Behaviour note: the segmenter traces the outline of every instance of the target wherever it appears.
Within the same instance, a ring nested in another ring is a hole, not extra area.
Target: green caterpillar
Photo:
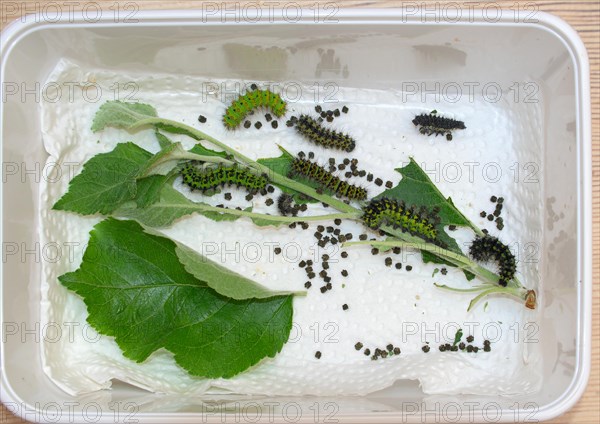
[[[414,206],[407,206],[403,201],[399,201],[386,198],[372,200],[363,210],[363,222],[369,227],[373,229],[379,229],[382,225],[389,226],[398,229],[439,245],[444,245],[438,239],[438,231],[435,226],[441,221],[437,214],[438,210],[436,208],[431,212],[424,207],[418,209]]]
[[[319,183],[324,188],[330,190],[341,197],[345,197],[351,200],[365,200],[367,197],[367,191],[363,188],[348,183],[335,176],[324,168],[315,163],[300,157],[296,157],[291,165],[290,177],[297,174],[311,180]]]
[[[204,192],[213,189],[227,185],[235,185],[238,187],[245,187],[250,193],[255,194],[265,189],[267,185],[268,181],[264,176],[259,176],[251,173],[247,170],[234,166],[225,167],[221,166],[215,168],[201,169],[193,164],[189,163],[181,169],[181,175],[183,179],[183,183],[190,187],[193,190],[200,190]]]
[[[234,100],[227,109],[223,117],[223,122],[226,128],[233,130],[237,128],[248,114],[255,109],[262,107],[268,109],[277,117],[282,117],[286,112],[287,105],[280,95],[268,90],[260,90],[253,83],[252,90]]]
[[[311,117],[307,115],[300,115],[296,124],[296,130],[311,141],[316,144],[326,148],[332,148],[350,152],[354,150],[356,144],[354,139],[346,134],[325,128],[321,124]]]

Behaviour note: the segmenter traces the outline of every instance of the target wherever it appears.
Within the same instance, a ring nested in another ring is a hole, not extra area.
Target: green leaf
[[[266,158],[258,159],[257,162],[269,168],[271,172],[287,177],[291,170],[291,165],[294,159],[292,155],[280,146],[279,147],[282,152],[281,156],[274,158]],[[277,184],[272,184],[279,188],[284,192],[293,196],[295,202],[299,204],[308,203],[314,203],[318,202],[316,199],[308,198],[299,192],[284,186]],[[313,181],[303,179],[303,184],[312,188],[317,188],[321,186]]]
[[[251,217],[252,222],[257,226],[262,227],[271,226],[278,227],[282,225],[289,225],[289,222],[281,221],[277,215],[272,217],[267,214],[263,215],[257,218],[257,216]],[[298,217],[298,221],[302,220]]]
[[[119,101],[108,101],[101,106],[95,116],[91,128],[93,132],[97,132],[107,127],[112,127],[128,129],[139,121],[150,118],[157,117],[157,112],[152,106],[141,103],[127,103]]]
[[[189,199],[170,185],[166,184],[162,187],[160,194],[160,199],[156,202],[140,206],[134,202],[127,202],[114,212],[114,216],[133,219],[149,227],[157,228],[170,226],[177,220],[185,216],[195,213],[201,214],[215,221],[234,221],[240,218],[240,214],[236,210],[221,208],[217,211],[208,208],[215,208],[207,204],[194,202]],[[267,215],[259,215],[249,216],[255,224],[259,226],[279,226],[287,223],[281,221],[281,217],[275,216],[271,218]],[[251,212],[253,208],[249,207],[244,210],[244,212]]]
[[[173,143],[170,139],[158,131],[155,131],[155,135],[159,143],[161,150],[166,148]]]
[[[152,175],[166,175],[171,172],[182,158],[186,158],[187,151],[183,149],[181,143],[172,143],[152,156],[152,157],[140,171],[139,176],[142,177],[146,177]]]
[[[455,346],[461,341],[463,334],[463,333],[462,329],[458,329],[455,335],[454,339],[453,346]]]
[[[174,134],[186,135],[196,140],[200,141],[201,139],[194,133],[186,129],[186,128],[162,122],[153,122],[154,127],[169,133]]]
[[[228,213],[228,209],[222,208],[223,212],[219,211],[209,211],[198,209],[197,212],[206,217],[210,219],[218,222],[223,221],[236,221],[241,216]],[[203,206],[210,206],[202,203],[191,202],[196,205]],[[253,207],[249,207],[243,210],[251,213]]]
[[[225,158],[227,158],[227,153],[223,151],[219,152],[209,149],[203,146],[199,143],[195,145],[189,151],[189,152],[204,156],[215,156]]]
[[[455,239],[449,236],[444,229],[445,226],[452,225],[473,227],[472,223],[456,208],[451,198],[445,198],[429,177],[411,157],[409,164],[402,168],[395,169],[403,176],[400,182],[394,187],[385,191],[375,198],[385,197],[398,200],[402,200],[409,205],[424,206],[431,210],[435,207],[439,208],[439,216],[442,222],[437,226],[438,234],[438,239],[446,244],[448,250],[462,254],[462,252]],[[430,252],[422,251],[422,258],[424,263],[432,262],[430,263],[442,264],[455,267],[455,265],[445,260]],[[474,278],[473,274],[465,272],[465,276],[469,279]]]
[[[171,179],[171,175],[151,175],[151,176],[139,179],[137,182],[137,192],[135,197],[135,201],[138,208],[142,208],[147,207],[159,201],[160,199],[160,194],[165,184]]]
[[[60,283],[82,297],[88,309],[88,323],[101,334],[114,337],[124,356],[137,362],[143,362],[154,352],[163,348],[173,353],[175,361],[191,375],[208,378],[230,378],[244,371],[268,357],[274,357],[288,340],[292,324],[293,308],[293,296],[279,296],[262,299],[235,300],[219,295],[203,280],[189,273],[179,261],[174,241],[146,233],[140,225],[133,221],[121,221],[110,218],[95,225],[79,270],[59,276]],[[212,268],[210,279],[219,278],[219,268]],[[228,274],[222,278],[233,278]]]
[[[404,200],[408,205],[413,204],[419,206],[425,206],[431,209],[437,206],[440,210],[439,214],[443,226],[450,225],[463,226],[467,226],[471,227],[471,223],[454,205],[451,198],[445,198],[423,170],[419,166],[412,157],[409,163],[406,167],[396,169],[402,176],[401,181],[394,187],[385,191],[375,198],[387,197],[398,200]]]
[[[170,226],[177,220],[185,216],[190,215],[199,211],[197,205],[175,189],[169,185],[164,185],[160,193],[160,197],[159,201],[142,208],[137,207],[136,202],[130,202],[125,204],[115,211],[115,215],[121,217],[134,219],[146,226],[157,228]],[[213,216],[209,218],[215,219]]]
[[[178,243],[176,250],[177,255],[180,261],[188,272],[197,278],[203,280],[214,290],[221,295],[237,300],[243,300],[252,298],[261,299],[277,296],[285,296],[297,293],[282,291],[272,291],[255,282],[244,277],[210,260],[184,245]]]
[[[202,141],[202,139],[196,134],[190,131],[186,128],[166,123],[156,122],[153,124],[155,128],[173,134],[185,135],[197,141]],[[219,152],[209,149],[205,147],[198,142],[189,152],[205,156],[216,156],[225,158],[229,155],[223,151]]]
[[[136,178],[139,172],[153,155],[133,143],[119,143],[113,151],[96,155],[85,163],[82,172],[71,180],[68,191],[52,208],[56,210],[72,211],[84,215],[91,215],[96,213],[109,214],[125,202],[134,198],[136,194]]]
[[[468,281],[471,281],[476,278],[476,275],[473,273],[469,271],[465,270],[463,270],[463,272],[465,276]]]

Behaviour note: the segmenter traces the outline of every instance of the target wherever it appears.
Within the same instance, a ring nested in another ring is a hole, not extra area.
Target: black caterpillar
[[[509,281],[514,278],[516,271],[516,261],[515,257],[508,247],[497,238],[489,235],[484,235],[483,237],[477,236],[470,246],[469,252],[473,259],[484,262],[492,260],[498,264],[500,277],[499,282],[501,286],[506,287]]]
[[[281,215],[286,216],[290,215],[296,217],[300,209],[300,207],[294,203],[293,196],[288,194],[284,193],[279,196],[277,201],[277,205],[279,212],[280,210]]]
[[[440,116],[437,115],[437,111],[433,110],[430,114],[421,114],[415,117],[412,121],[415,126],[420,126],[419,131],[421,134],[428,135],[446,135],[446,139],[451,142],[452,138],[452,131],[456,129],[466,129],[464,122]]]
[[[368,197],[366,189],[347,183],[312,161],[297,156],[291,164],[290,176],[298,174],[311,180],[317,182],[325,188],[333,192],[341,197],[345,197],[351,200],[364,200]]]
[[[435,226],[441,221],[438,215],[439,210],[435,207],[431,212],[425,207],[418,208],[414,206],[407,206],[403,201],[399,201],[386,198],[372,200],[363,210],[363,214],[362,219],[367,226],[373,229],[379,229],[382,225],[391,226],[397,228],[440,246],[445,245],[438,238],[438,231]]]
[[[321,124],[311,117],[307,115],[301,115],[296,122],[296,130],[305,137],[314,143],[322,147],[342,150],[348,152],[350,152],[354,150],[356,144],[354,139],[346,134],[333,130],[325,128]]]
[[[201,169],[191,163],[187,163],[180,172],[183,178],[183,182],[193,190],[198,190],[205,191],[228,185],[235,185],[238,187],[244,186],[250,193],[255,194],[265,189],[267,185],[268,181],[264,176],[259,176],[251,173],[247,170],[234,166],[225,167],[221,166],[215,168]]]

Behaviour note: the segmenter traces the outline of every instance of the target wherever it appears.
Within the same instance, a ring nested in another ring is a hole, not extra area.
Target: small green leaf
[[[153,123],[154,127],[169,133],[174,134],[186,135],[196,140],[201,141],[196,134],[190,131],[183,127],[178,126],[167,123],[158,122]]]
[[[189,273],[204,281],[214,290],[221,295],[237,300],[243,300],[252,298],[261,299],[277,296],[285,296],[296,293],[285,291],[272,291],[214,262],[209,260],[192,249],[182,244],[177,244],[176,252],[179,259]]]
[[[121,221],[110,218],[95,225],[79,269],[59,277],[60,283],[83,298],[89,314],[87,320],[93,328],[101,334],[114,337],[124,356],[139,363],[144,361],[154,352],[163,348],[173,353],[176,363],[193,376],[209,378],[230,378],[244,371],[268,357],[274,357],[287,341],[292,327],[293,296],[278,296],[261,299],[237,300],[222,296],[209,287],[206,281],[189,273],[180,262],[176,252],[177,247],[174,242],[166,238],[146,233],[140,225],[133,221]],[[209,278],[231,281],[235,278],[230,272],[220,275],[221,268],[212,267]]]
[[[181,143],[172,143],[154,155],[152,157],[140,171],[139,176],[142,177],[146,177],[152,175],[166,175],[171,172],[182,158],[186,158],[187,151],[183,149]]]
[[[95,116],[91,128],[93,132],[97,132],[107,127],[112,127],[128,129],[139,121],[150,118],[157,117],[157,112],[152,106],[141,103],[127,103],[119,101],[108,101],[101,106]]]
[[[272,226],[277,227],[284,225],[289,225],[289,222],[285,222],[280,220],[278,220],[278,216],[272,216],[265,214],[260,217],[251,217],[252,222],[256,225],[260,227]],[[301,218],[298,219],[301,220]]]
[[[222,208],[223,212],[219,211],[203,211],[199,209],[197,212],[202,215],[214,221],[220,222],[221,221],[237,221],[241,216],[229,213],[228,214],[229,209]],[[249,207],[243,210],[251,213],[253,207]],[[205,204],[196,203],[194,202],[197,206],[198,205],[204,206]]]
[[[204,156],[215,156],[225,158],[228,156],[226,152],[218,152],[207,148],[203,146],[200,143],[196,143],[189,151],[189,152]]]
[[[472,223],[456,208],[451,198],[445,198],[429,177],[411,157],[409,164],[404,167],[395,169],[402,175],[401,181],[394,187],[385,191],[375,198],[385,197],[397,200],[401,200],[410,205],[424,206],[431,210],[435,207],[439,208],[439,216],[442,222],[437,226],[438,234],[438,239],[446,244],[448,250],[462,254],[462,252],[455,239],[449,236],[444,229],[445,226],[451,225],[472,227]],[[431,263],[447,265],[454,267],[455,265],[430,252],[423,251],[421,252],[424,263]],[[475,277],[470,273],[465,270],[465,276],[470,280]]]
[[[463,272],[467,280],[467,281],[471,281],[476,278],[476,275],[469,271],[465,270],[463,270]]]
[[[170,139],[158,131],[155,131],[155,136],[156,136],[159,143],[161,149],[165,149],[166,148],[173,143]]]
[[[463,336],[463,332],[462,329],[458,329],[458,330],[455,335],[454,339],[453,346],[456,346],[461,340]]]
[[[119,143],[113,151],[96,155],[85,163],[82,172],[71,180],[68,191],[52,208],[56,210],[72,211],[84,215],[91,215],[96,213],[109,214],[125,202],[134,198],[136,194],[136,179],[139,172],[153,155],[133,143]]]
[[[287,177],[291,170],[291,165],[294,159],[292,155],[280,146],[279,148],[282,152],[281,156],[274,158],[266,158],[258,159],[257,162],[269,168],[271,172]],[[319,201],[309,198],[294,190],[278,184],[272,184],[279,188],[284,192],[293,196],[295,202],[299,204],[308,203],[315,203]],[[317,188],[321,186],[317,183],[303,179],[302,183],[311,188]]]
[[[451,198],[445,198],[429,177],[411,157],[409,164],[402,168],[395,169],[402,175],[401,181],[394,187],[385,191],[375,198],[387,197],[388,198],[405,201],[409,205],[425,206],[430,209],[437,207],[440,209],[439,214],[442,226],[452,225],[461,226],[471,226],[470,222],[454,205]]]

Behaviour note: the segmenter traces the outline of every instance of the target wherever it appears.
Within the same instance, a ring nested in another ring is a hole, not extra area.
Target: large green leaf
[[[137,190],[136,179],[140,171],[153,155],[133,143],[119,143],[113,151],[96,155],[85,163],[82,172],[71,180],[68,191],[52,208],[56,210],[72,211],[84,215],[91,215],[97,213],[108,214],[112,212],[125,202],[134,198]]]
[[[154,352],[163,348],[173,353],[175,361],[192,375],[209,378],[231,378],[268,357],[274,357],[282,348],[288,339],[292,324],[293,308],[293,296],[277,296],[264,299],[236,300],[222,296],[209,287],[199,270],[196,276],[189,273],[180,262],[176,252],[177,247],[174,242],[166,238],[146,233],[138,223],[109,218],[94,226],[80,269],[58,277],[62,284],[82,297],[88,308],[88,321],[99,333],[114,337],[126,358],[142,363]],[[209,279],[219,278],[220,268],[213,267]],[[230,272],[222,278],[233,278]]]

